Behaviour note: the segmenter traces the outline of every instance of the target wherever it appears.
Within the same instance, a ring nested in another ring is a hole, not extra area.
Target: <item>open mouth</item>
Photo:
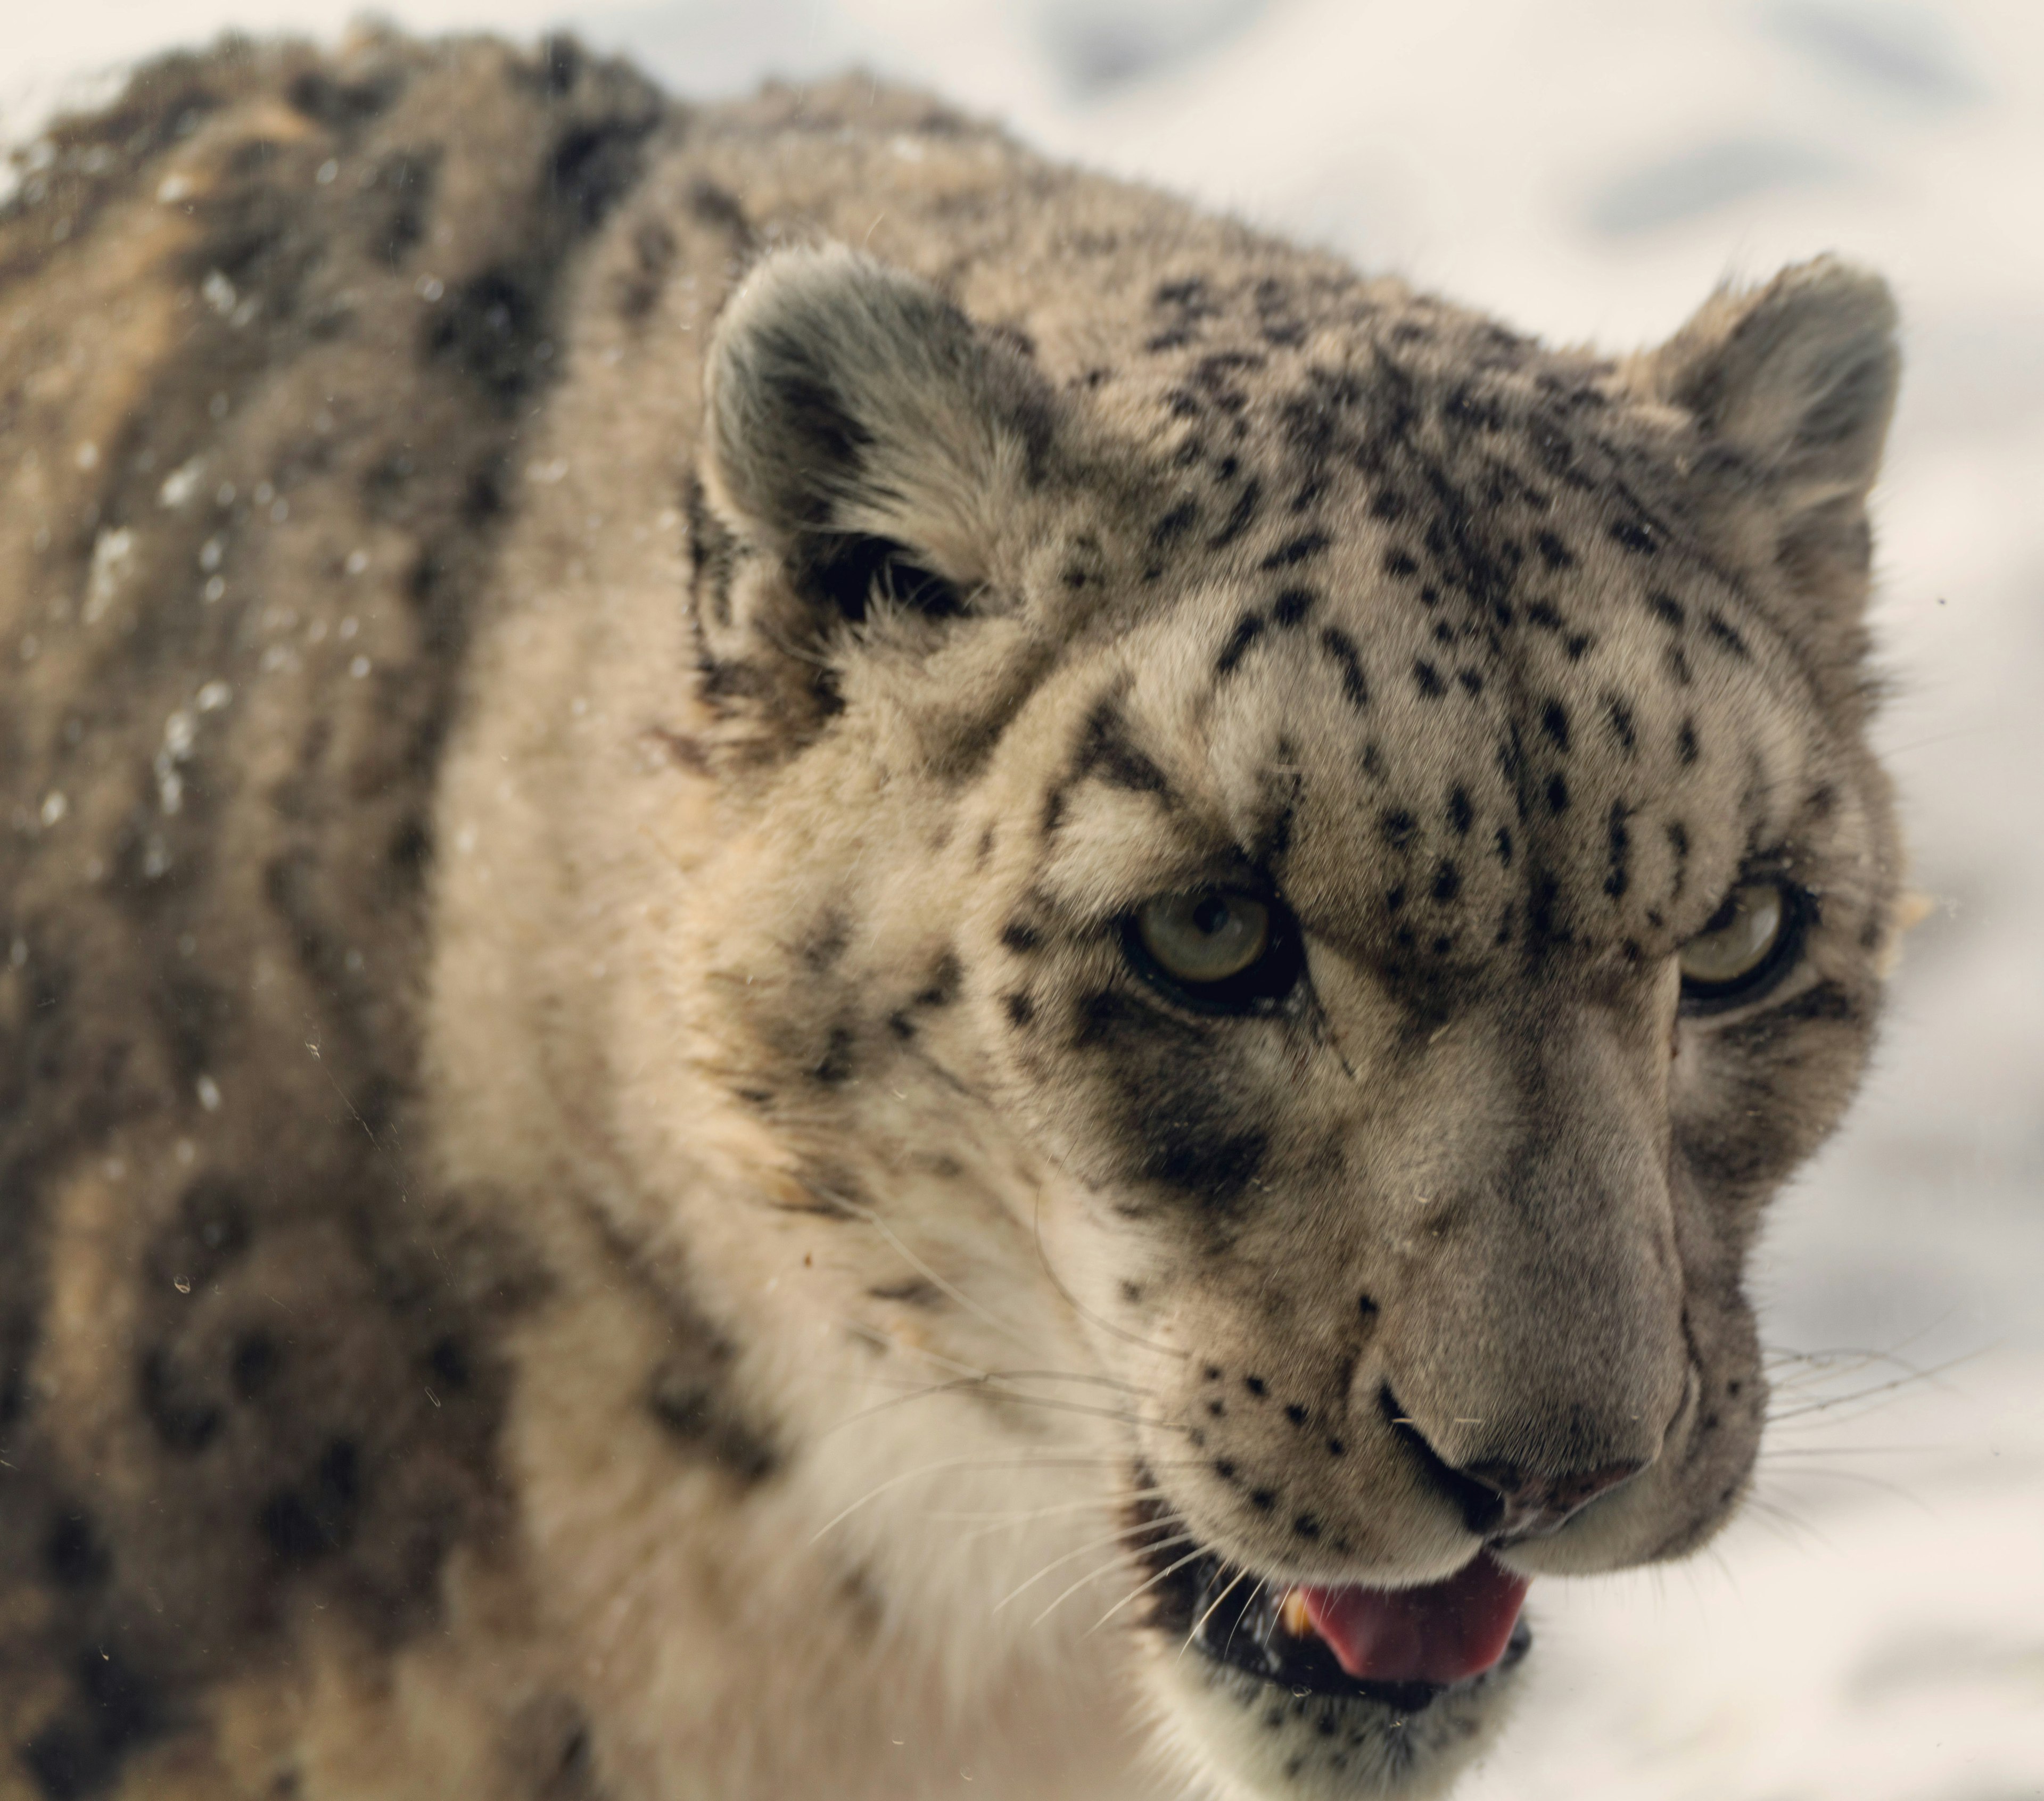
[[[1150,1623],[1218,1663],[1289,1690],[1296,1698],[1310,1695],[1377,1702],[1403,1715],[1417,1713],[1449,1690],[1467,1688],[1517,1662],[1531,1645],[1531,1633],[1519,1614],[1527,1584],[1481,1552],[1460,1571],[1438,1583],[1397,1590],[1272,1583],[1210,1551],[1185,1554],[1179,1523],[1168,1515],[1159,1517],[1159,1547],[1141,1553],[1156,1575]]]

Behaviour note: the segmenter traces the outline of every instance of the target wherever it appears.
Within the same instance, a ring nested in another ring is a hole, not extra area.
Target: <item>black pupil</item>
[[[1228,924],[1232,912],[1231,904],[1220,895],[1209,894],[1197,902],[1191,912],[1193,923],[1201,933],[1210,936],[1218,932]]]

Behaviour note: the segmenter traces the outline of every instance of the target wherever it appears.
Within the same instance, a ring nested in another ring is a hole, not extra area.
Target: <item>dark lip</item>
[[[1374,1703],[1404,1717],[1420,1713],[1445,1694],[1468,1692],[1519,1663],[1530,1649],[1533,1636],[1523,1616],[1515,1626],[1502,1657],[1487,1671],[1453,1684],[1375,1681],[1350,1676],[1319,1637],[1297,1638],[1283,1626],[1280,1611],[1290,1583],[1269,1581],[1208,1550],[1189,1555],[1184,1549],[1184,1525],[1174,1515],[1152,1508],[1144,1511],[1143,1525],[1157,1529],[1136,1553],[1155,1581],[1147,1626],[1189,1646],[1210,1661],[1302,1696],[1309,1695]]]

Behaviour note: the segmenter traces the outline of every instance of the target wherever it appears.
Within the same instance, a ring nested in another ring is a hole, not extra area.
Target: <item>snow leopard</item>
[[[1823,256],[1713,296],[1666,342],[1621,355],[1562,346],[1148,189],[1055,164],[936,100],[860,76],[697,106],[578,47],[364,33],[333,49],[235,40],[158,61],[18,154],[0,241],[0,1796],[594,1800],[1428,1797],[1489,1744],[1533,1660],[1542,1588],[1691,1553],[1739,1507],[1768,1407],[1747,1269],[1768,1200],[1840,1118],[1867,1055],[1898,921],[1901,862],[1890,789],[1869,748],[1869,501],[1899,376],[1894,305],[1877,277]]]

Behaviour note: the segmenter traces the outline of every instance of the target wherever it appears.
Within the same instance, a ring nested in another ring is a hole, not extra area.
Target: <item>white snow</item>
[[[1859,1346],[1946,1372],[1881,1396],[1785,1419],[1764,1463],[1758,1503],[1706,1557],[1682,1568],[1586,1584],[1539,1584],[1531,1603],[1545,1643],[1528,1705],[1468,1797],[2006,1801],[2044,1795],[2044,10],[2029,0],[678,0],[628,10],[552,0],[410,0],[386,10],[417,29],[573,27],[596,47],[629,50],[677,91],[698,96],[856,63],[941,88],[1055,152],[1159,182],[1494,309],[1516,325],[1620,347],[1666,334],[1716,282],[1837,249],[1885,271],[1904,305],[1909,372],[1879,506],[1882,582],[1876,619],[1894,691],[1880,730],[1904,794],[1919,884],[1937,905],[1911,941],[1880,1062],[1849,1128],[1781,1206],[1760,1273],[1770,1342],[1799,1352]],[[10,20],[0,130],[22,141],[57,98],[103,92],[111,66],[226,25],[335,33],[356,0],[76,0]],[[1888,1381],[1874,1365],[1831,1384]]]

